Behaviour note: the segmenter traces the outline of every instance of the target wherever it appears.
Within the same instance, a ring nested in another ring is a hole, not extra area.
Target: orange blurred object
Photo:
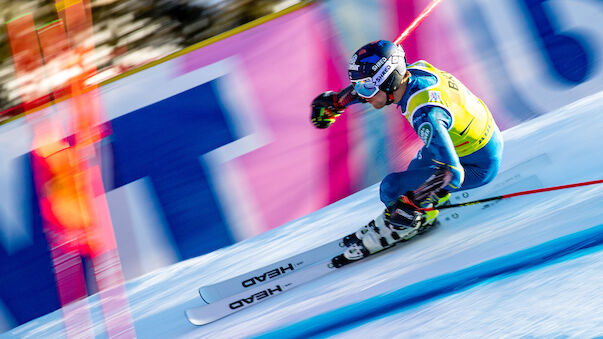
[[[44,87],[39,79],[67,70],[75,71],[69,81],[70,102],[72,109],[69,118],[69,126],[63,126],[58,117],[43,110],[25,115],[34,132],[32,151],[32,166],[45,233],[49,243],[61,302],[64,307],[67,336],[74,337],[91,330],[89,313],[81,308],[71,306],[73,302],[88,295],[81,256],[89,257],[92,261],[94,273],[101,297],[107,332],[109,336],[135,337],[123,281],[123,276],[101,174],[101,157],[95,147],[105,135],[101,127],[102,113],[96,86],[86,87],[86,79],[96,74],[96,66],[84,63],[87,54],[93,52],[91,15],[84,1],[57,1],[60,19],[45,26],[36,31],[31,13],[6,23],[14,58],[16,71],[22,85],[25,110],[31,110],[33,99],[52,93],[54,97],[60,97],[59,88]],[[66,138],[70,130],[73,138]]]

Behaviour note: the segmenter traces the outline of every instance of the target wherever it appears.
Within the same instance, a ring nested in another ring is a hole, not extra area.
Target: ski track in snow
[[[420,282],[469,267],[603,224],[603,185],[598,185],[519,197],[487,204],[442,211],[440,218],[442,225],[429,233],[377,256],[349,266],[213,323],[199,327],[191,325],[184,316],[184,310],[204,303],[197,292],[198,288],[255,269],[333,240],[354,231],[382,211],[378,196],[378,185],[375,185],[316,212],[258,236],[194,259],[189,260],[152,272],[127,283],[128,295],[137,335],[142,338],[231,338],[250,337]],[[374,337],[413,338],[476,338],[593,337],[603,335],[603,292],[599,291],[603,283],[603,252],[599,246],[544,265],[486,281],[457,293],[443,296],[357,324],[320,334],[339,338]],[[503,163],[498,177],[488,186],[452,196],[452,202],[466,201],[523,190],[566,184],[603,178],[603,163],[601,159],[603,120],[598,118],[603,108],[603,91],[561,109],[503,132],[505,143]],[[57,311],[4,333],[0,337],[31,337],[60,338],[65,336],[61,311]],[[91,311],[96,337],[106,337],[99,300],[95,295],[78,304]]]

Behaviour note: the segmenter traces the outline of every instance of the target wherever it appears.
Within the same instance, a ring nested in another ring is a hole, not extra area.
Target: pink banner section
[[[255,118],[262,123],[263,132],[270,142],[231,161],[238,163],[238,176],[247,188],[247,195],[231,199],[254,207],[246,210],[257,211],[254,220],[259,220],[261,231],[274,228],[343,198],[367,186],[364,174],[367,166],[391,167],[403,171],[422,144],[408,123],[393,109],[386,115],[386,144],[390,163],[379,164],[368,161],[361,130],[353,127],[360,122],[355,109],[350,109],[328,130],[317,130],[310,122],[310,102],[320,93],[329,90],[337,91],[348,85],[347,72],[347,54],[342,51],[338,36],[330,25],[329,16],[321,6],[310,6],[296,11],[187,54],[178,59],[178,76],[228,58],[235,60],[231,73],[237,81],[244,82],[249,91],[236,105],[246,105],[249,98],[255,102]],[[399,25],[410,23],[414,17],[412,12],[407,13],[405,8]],[[413,44],[414,38],[410,38],[408,47],[410,55],[418,55]],[[238,191],[233,187],[229,192]]]
[[[352,172],[350,159],[351,147],[351,121],[353,118],[349,111],[339,118],[336,124],[332,125],[328,130],[328,145],[323,154],[328,155],[328,169],[326,174],[328,181],[328,195],[326,203],[329,204],[341,199],[353,193],[352,189],[354,178],[351,177]],[[324,32],[333,32],[326,23],[329,21],[323,20],[323,24],[318,26],[320,28],[314,31],[317,41],[321,41],[322,36],[322,45],[323,49],[321,55],[323,54],[326,71],[326,84],[325,89],[330,89],[337,91],[347,86],[346,64],[340,61],[346,59],[338,54],[338,49],[333,47],[338,46],[337,37],[333,34],[324,34]]]
[[[349,194],[351,186],[348,167],[347,134],[345,119],[337,123],[333,131],[316,130],[310,122],[310,103],[315,96],[328,89],[340,89],[345,83],[345,63],[329,55],[328,41],[323,41],[324,36],[330,37],[333,33],[310,29],[326,19],[318,8],[305,8],[185,55],[183,74],[228,57],[234,57],[242,69],[231,70],[236,78],[247,83],[251,93],[247,93],[257,104],[258,111],[254,112],[271,140],[267,145],[246,154],[237,159],[241,165],[239,176],[244,177],[250,193],[245,199],[252,199],[265,230],[272,228],[307,214],[333,201]],[[240,105],[246,105],[243,97]]]

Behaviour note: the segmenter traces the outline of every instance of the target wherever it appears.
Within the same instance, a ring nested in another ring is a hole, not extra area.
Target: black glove
[[[338,102],[337,93],[330,91],[328,91],[321,94],[313,100],[312,105],[312,109],[311,120],[314,125],[318,128],[324,129],[330,126],[343,111],[343,107]]]
[[[414,199],[413,193],[409,191],[403,195],[390,206],[386,209],[385,214],[386,223],[393,227],[395,229],[404,229],[408,227],[415,227],[420,220],[421,213],[418,205]]]

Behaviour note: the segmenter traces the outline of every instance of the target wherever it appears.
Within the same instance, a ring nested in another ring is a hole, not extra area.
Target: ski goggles
[[[379,91],[379,87],[391,74],[395,69],[395,67],[392,61],[392,57],[390,57],[373,77],[369,77],[357,80],[352,80],[352,82],[354,89],[360,97],[367,98],[371,98],[375,96]]]
[[[377,94],[379,90],[379,87],[373,82],[372,78],[367,78],[356,81],[353,81],[354,90],[355,90],[360,97],[367,98],[371,98]]]

